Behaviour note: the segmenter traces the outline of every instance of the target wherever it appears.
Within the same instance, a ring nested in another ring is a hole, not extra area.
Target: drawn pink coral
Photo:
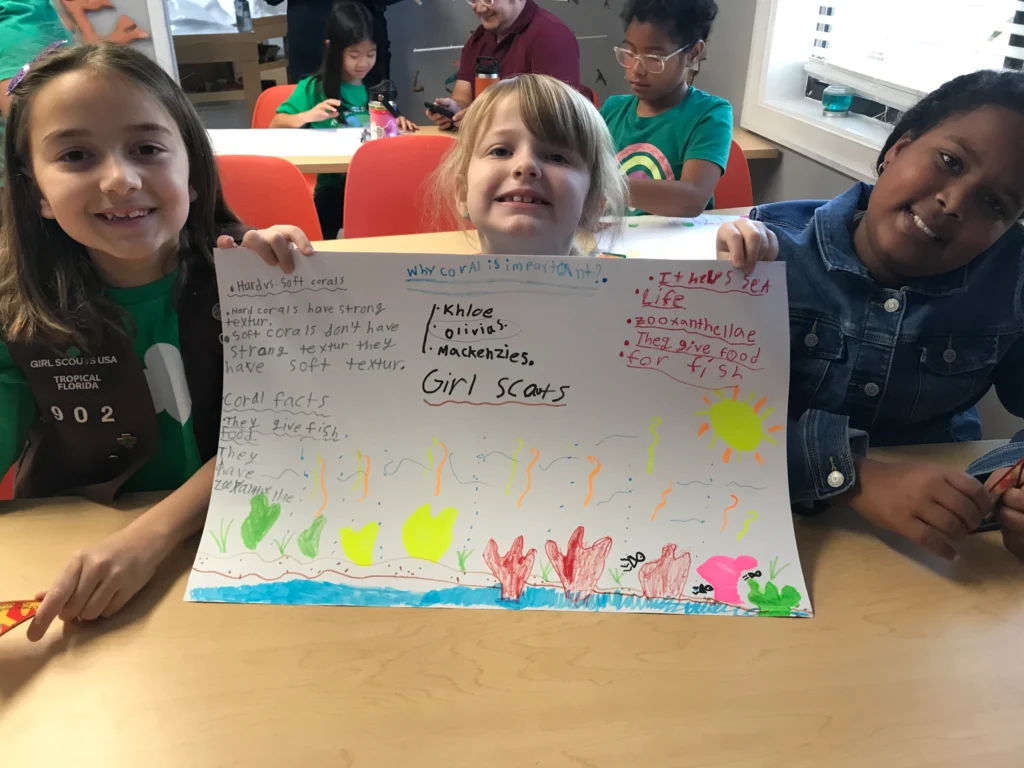
[[[743,604],[736,587],[743,572],[757,567],[757,560],[750,556],[740,556],[736,558],[732,558],[725,556],[713,556],[697,568],[697,573],[712,586],[716,601],[736,605]]]
[[[503,556],[499,555],[497,544],[493,539],[489,540],[483,553],[483,559],[493,574],[498,580],[501,586],[501,600],[518,601],[525,586],[526,580],[532,570],[536,553],[536,549],[530,549],[527,554],[523,556],[524,539],[521,534],[514,541],[507,554]]]
[[[554,541],[548,540],[545,546],[545,551],[557,573],[567,597],[576,602],[584,600],[593,593],[604,570],[606,560],[612,546],[612,539],[606,536],[589,547],[583,545],[584,528],[580,526],[575,529],[568,542],[566,553],[563,555]]]
[[[655,598],[678,599],[682,597],[691,564],[690,552],[684,552],[676,557],[676,544],[668,544],[663,547],[660,558],[643,564],[639,569],[638,577],[644,596],[650,599]]]

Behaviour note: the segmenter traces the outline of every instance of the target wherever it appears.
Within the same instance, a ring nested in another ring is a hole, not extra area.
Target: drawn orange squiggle
[[[531,450],[532,458],[526,469],[526,486],[524,491],[518,500],[517,507],[521,508],[523,500],[531,488],[531,470],[538,460],[540,453],[538,449],[532,448]]]
[[[371,465],[371,461],[369,455],[364,455],[365,463],[365,469],[363,477],[363,496],[358,500],[362,501],[368,496],[368,484]]]
[[[723,524],[721,530],[722,533],[726,530],[727,522],[727,515],[728,511],[738,506],[739,501],[737,495],[730,494],[731,499],[732,497],[733,502],[723,510]]]
[[[600,461],[595,456],[588,456],[587,461],[595,464],[595,467],[588,476],[588,492],[583,504],[584,507],[588,506],[593,496],[593,485],[595,477],[601,470],[602,466]]]
[[[323,502],[315,517],[320,517],[327,505],[328,501],[328,496],[325,481],[325,473],[324,469],[325,465],[323,459],[318,455],[319,466],[320,484],[323,495]]]
[[[654,521],[657,515],[658,511],[665,507],[667,503],[666,498],[671,491],[672,493],[673,487],[671,484],[667,489],[662,492],[660,503],[656,506],[650,519]]]
[[[436,481],[435,496],[439,496],[441,491],[441,483],[442,469],[448,458],[449,454],[447,447],[443,442],[439,442],[444,451],[444,454],[437,467],[436,474]]]

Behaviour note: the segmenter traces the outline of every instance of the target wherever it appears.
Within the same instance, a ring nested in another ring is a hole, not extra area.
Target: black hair
[[[620,16],[626,26],[632,22],[649,23],[660,28],[682,47],[691,45],[701,40],[707,41],[719,9],[716,0],[629,0]]]
[[[896,142],[908,135],[912,138],[920,137],[951,117],[965,114],[986,106],[1002,107],[1024,115],[1024,73],[1012,71],[981,70],[954,78],[926,96],[914,106],[903,114],[894,127],[878,157],[878,168],[882,167],[886,155]]]
[[[186,94],[156,62],[127,44],[105,43],[64,47],[34,63],[13,92],[4,138],[5,182],[0,193],[3,226],[0,230],[0,326],[6,339],[14,341],[36,340],[55,345],[73,343],[86,348],[108,331],[124,333],[124,314],[105,297],[101,280],[85,247],[67,234],[56,221],[40,215],[41,195],[32,175],[30,143],[31,113],[36,94],[49,82],[67,73],[86,70],[100,76],[119,76],[153,97],[170,115],[181,134],[189,162],[189,184],[196,198],[190,205],[186,223],[179,236],[180,271],[178,286],[183,286],[193,273],[200,275],[207,269],[212,275],[213,249],[219,226],[239,222],[225,203],[209,138]]]
[[[374,40],[372,15],[364,4],[343,0],[334,4],[328,17],[326,28],[326,43],[322,64],[316,76],[322,86],[326,98],[340,99],[340,89],[343,74],[344,50],[363,41]]]

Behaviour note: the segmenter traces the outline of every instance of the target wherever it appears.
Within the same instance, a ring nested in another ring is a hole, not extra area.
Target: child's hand
[[[451,130],[461,119],[463,111],[459,105],[454,99],[448,98],[439,98],[434,100],[434,103],[447,109],[454,113],[454,120],[450,119],[442,115],[426,110],[425,113],[430,120],[443,130]]]
[[[28,629],[28,640],[35,641],[41,639],[53,621],[59,617],[65,622],[76,620],[88,621],[101,617],[108,617],[120,610],[153,576],[157,567],[167,554],[164,540],[144,525],[130,525],[98,544],[75,553],[49,589],[36,595],[42,602]]]
[[[1003,540],[1005,547],[1024,563],[1024,490],[1017,488],[1010,488],[1002,497],[1003,504],[998,514]],[[990,487],[1000,479],[1001,471],[995,471],[986,483],[986,487]]]
[[[341,101],[337,99],[327,99],[325,100],[303,114],[306,123],[312,123],[338,117],[338,112],[337,108],[341,106]]]
[[[417,125],[413,123],[407,118],[404,116],[399,116],[397,119],[398,128],[403,132],[410,133],[417,132],[419,129]]]
[[[776,235],[761,223],[744,218],[722,224],[718,230],[716,247],[718,260],[728,260],[734,267],[742,269],[744,274],[749,275],[759,261],[773,261],[777,258],[779,247]]]
[[[909,538],[940,557],[951,559],[957,554],[953,542],[963,538],[976,528],[992,509],[994,498],[979,481],[961,471],[933,464],[883,463],[867,459],[858,464],[858,481],[856,487],[842,500],[871,523]]]
[[[276,225],[269,228],[260,230],[251,230],[245,233],[241,246],[254,251],[270,266],[279,265],[284,273],[291,274],[294,270],[294,259],[291,248],[293,244],[302,254],[309,256],[315,252],[306,235],[297,227],[289,225]],[[217,248],[228,249],[235,247],[235,241],[228,235],[222,235],[217,242]]]

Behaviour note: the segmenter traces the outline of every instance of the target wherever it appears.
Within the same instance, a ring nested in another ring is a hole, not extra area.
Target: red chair
[[[270,123],[276,114],[278,107],[286,101],[292,94],[296,86],[292,85],[279,85],[273,86],[263,91],[258,98],[253,112],[251,128],[256,129],[264,129],[269,128]]]
[[[742,149],[734,139],[732,143],[726,169],[714,192],[715,209],[748,207],[753,207],[752,186],[748,163]]]
[[[322,234],[311,192],[301,172],[291,163],[281,158],[265,156],[218,155],[217,159],[222,187],[227,204],[245,224],[263,229],[276,224],[289,224],[299,227],[310,240],[322,240]]]
[[[435,213],[426,209],[425,184],[430,174],[436,169],[444,155],[454,145],[454,138],[447,135],[406,135],[373,140],[361,145],[353,156],[348,169],[344,202],[344,235],[346,239],[458,230],[458,222],[448,217],[438,221]]]
[[[582,84],[578,86],[578,90],[592,102],[596,108],[600,109],[599,101],[596,92],[587,86]]]
[[[0,501],[9,500],[13,498],[14,478],[14,467],[12,466],[0,480]]]
[[[254,109],[251,128],[256,129],[268,129],[272,120],[277,113],[277,108],[291,96],[296,86],[294,84],[273,86],[263,91],[258,98]],[[315,188],[316,180],[316,174],[303,174],[311,191]]]

